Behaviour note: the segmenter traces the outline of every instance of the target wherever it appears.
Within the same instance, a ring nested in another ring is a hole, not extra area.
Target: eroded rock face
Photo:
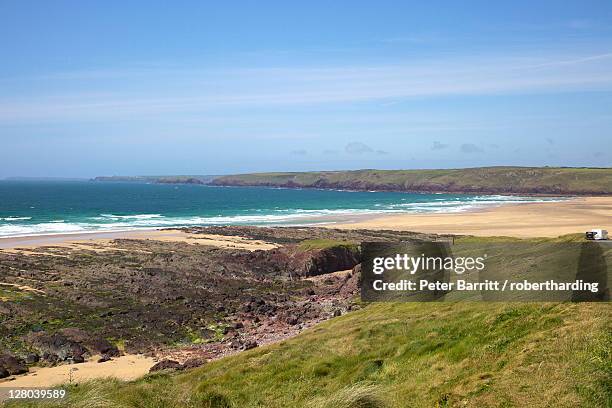
[[[0,253],[0,272],[4,281],[17,283],[26,278],[38,289],[46,291],[44,297],[33,293],[31,299],[20,303],[0,302],[0,315],[10,316],[0,327],[0,335],[27,347],[9,350],[22,358],[35,349],[44,364],[76,362],[93,355],[116,356],[120,351],[104,338],[121,339],[126,353],[144,353],[176,359],[172,354],[163,355],[163,348],[195,337],[205,359],[212,359],[243,348],[250,339],[261,345],[287,337],[337,314],[351,310],[354,298],[358,293],[358,266],[353,273],[325,273],[352,269],[360,257],[355,243],[372,240],[390,242],[425,237],[421,234],[404,232],[281,227],[265,228],[240,226],[236,227],[198,227],[185,230],[194,234],[216,234],[262,240],[282,246],[271,250],[252,252],[242,249],[149,240],[114,240],[104,252],[81,249],[57,248],[46,249],[51,255],[31,255]],[[66,316],[80,316],[71,325],[80,326],[45,332],[49,320],[65,321]],[[18,329],[26,324],[37,328],[23,335]],[[236,339],[235,349],[229,345]],[[299,279],[322,274],[313,278]]]
[[[26,340],[30,345],[39,351],[43,361],[53,364],[64,362],[80,363],[85,361],[87,357],[98,354],[110,357],[115,357],[120,355],[119,349],[105,339],[88,333],[83,330],[76,328],[64,328],[55,333],[51,334],[44,332],[30,333]]]
[[[105,339],[91,334],[77,328],[66,328],[58,331],[63,335],[70,340],[80,344],[88,350],[90,354],[94,355],[95,354],[107,355],[110,357],[116,357],[120,355],[118,348]]]
[[[41,354],[44,361],[53,364],[61,362],[70,361],[77,363],[84,361],[85,356],[89,354],[88,350],[80,344],[68,338],[64,335],[60,333],[48,334],[45,332],[40,332],[36,333],[31,333],[28,337],[28,341],[34,348],[38,349]]]
[[[4,378],[10,375],[15,375],[22,374],[28,372],[28,368],[24,360],[16,357],[9,354],[0,354],[0,378]]]
[[[328,248],[303,250],[297,245],[287,245],[283,247],[265,251],[256,251],[243,255],[255,270],[279,272],[294,277],[306,277],[315,276],[338,271],[351,269],[357,265],[360,261],[360,252],[355,248],[343,245],[332,246]]]

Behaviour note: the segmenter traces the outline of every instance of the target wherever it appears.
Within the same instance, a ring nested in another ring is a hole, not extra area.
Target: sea
[[[377,192],[249,187],[224,187],[200,185],[180,185],[128,182],[0,180],[0,237],[11,237],[74,233],[122,231],[166,227],[228,225],[311,225],[343,222],[365,216],[408,213],[440,213],[459,212],[505,204],[564,200],[562,197],[543,197],[453,194],[424,194],[393,192]]]

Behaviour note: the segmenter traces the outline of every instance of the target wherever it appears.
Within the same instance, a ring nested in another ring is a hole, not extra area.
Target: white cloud
[[[375,150],[369,146],[363,143],[359,142],[350,142],[352,143],[348,143],[345,147],[345,151],[350,154],[358,154],[371,153]]]

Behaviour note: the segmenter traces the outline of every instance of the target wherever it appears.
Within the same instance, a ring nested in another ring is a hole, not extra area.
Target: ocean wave
[[[408,202],[401,200],[390,203],[372,203],[369,208],[325,208],[313,209],[291,208],[252,208],[239,214],[227,215],[223,214],[204,216],[193,215],[187,216],[164,216],[160,214],[135,214],[129,215],[103,214],[71,222],[60,219],[36,223],[27,223],[32,217],[14,217],[0,218],[0,231],[0,237],[10,237],[57,234],[73,234],[87,232],[109,232],[170,227],[208,226],[213,225],[310,225],[324,222],[328,223],[353,217],[370,215],[420,213],[454,213],[507,204],[552,201],[561,201],[565,198],[544,197],[495,196],[473,196],[469,197],[436,198],[432,201],[422,201]]]
[[[126,219],[124,220],[137,219],[135,220],[142,219],[149,219],[160,218],[164,217],[160,214],[146,214],[124,215],[104,214],[100,214],[100,216],[98,217],[94,217],[94,219],[104,220],[105,219],[115,220],[119,220]]]
[[[0,237],[11,237],[35,235],[58,234],[72,232],[80,232],[88,230],[82,226],[77,224],[57,223],[38,223],[40,224],[22,225],[0,225]]]

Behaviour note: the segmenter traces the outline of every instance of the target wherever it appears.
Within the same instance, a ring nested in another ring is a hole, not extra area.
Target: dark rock
[[[64,335],[60,333],[50,334],[43,332],[38,333],[31,333],[28,337],[28,342],[42,353],[43,360],[53,363],[60,361],[67,361],[80,362],[84,361],[84,355],[88,354],[88,350],[80,344],[68,338]]]
[[[85,360],[83,356],[81,355],[74,355],[73,357],[69,359],[73,364],[83,363]]]
[[[100,354],[107,355],[110,357],[116,357],[120,355],[118,348],[105,339],[101,338],[96,338],[91,340],[91,342],[87,345],[94,354]]]
[[[182,365],[176,361],[167,359],[159,362],[150,368],[149,372],[154,372],[164,370],[178,370],[182,369]]]
[[[0,357],[0,367],[4,368],[11,375],[15,375],[22,374],[28,372],[28,368],[24,360],[18,358],[8,354],[2,354]]]
[[[238,322],[233,325],[234,330],[235,329],[240,329],[244,327],[244,324],[242,322]]]
[[[188,359],[182,365],[183,369],[189,369],[196,368],[202,366],[208,362],[205,358],[193,357]]]
[[[258,343],[256,341],[252,340],[245,342],[244,346],[244,350],[249,350],[258,347]]]
[[[293,316],[289,316],[286,320],[286,323],[290,325],[294,325],[298,324],[299,321],[297,317]]]
[[[111,357],[107,354],[103,354],[97,361],[99,363],[101,363],[112,360],[111,359]]]
[[[24,358],[26,364],[32,364],[36,363],[40,360],[40,356],[38,354],[34,353],[28,353]]]
[[[0,378],[5,378],[10,376],[10,375],[9,371],[5,368],[1,366],[0,367]]]

